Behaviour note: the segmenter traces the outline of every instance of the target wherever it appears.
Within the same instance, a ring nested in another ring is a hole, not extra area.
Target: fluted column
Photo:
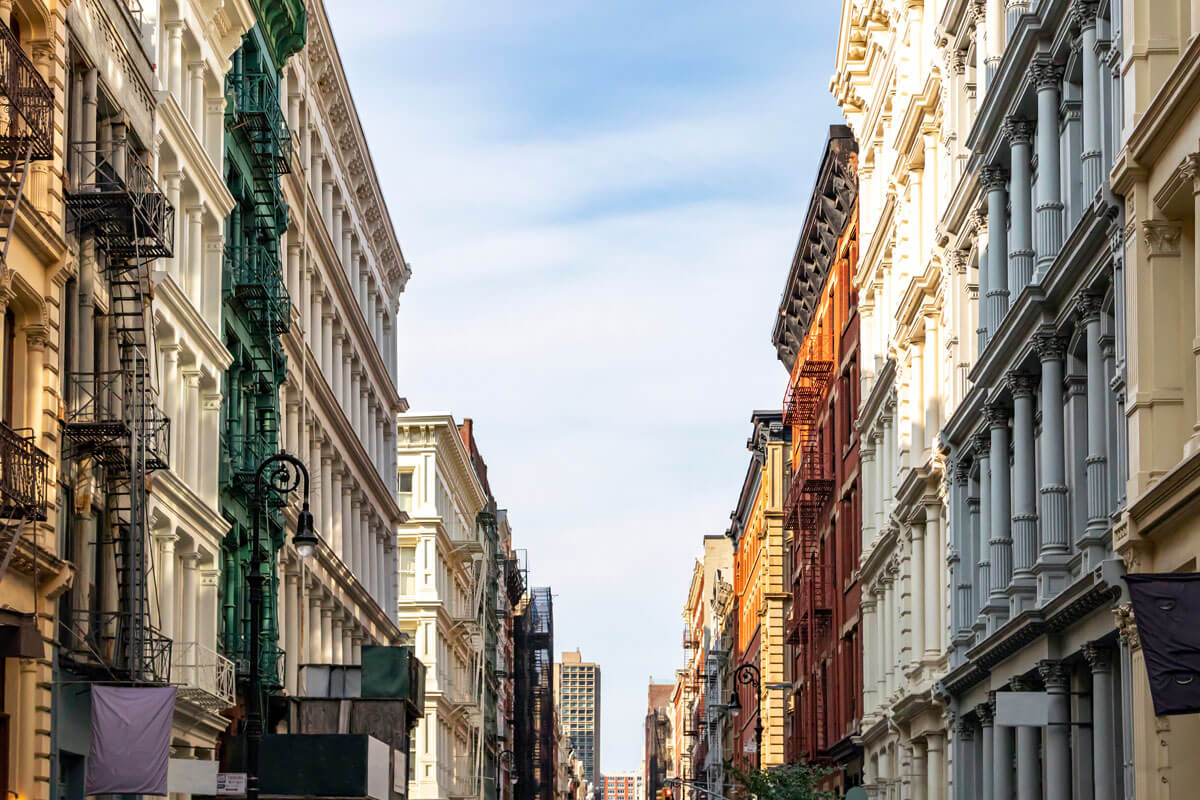
[[[971,592],[972,574],[974,567],[968,506],[969,465],[961,455],[953,464],[947,467],[950,479],[949,531],[951,544],[947,557],[953,594],[951,609],[951,635],[955,645],[959,648],[959,641],[969,628],[973,615]]]
[[[1053,328],[1038,329],[1034,337],[1034,345],[1041,363],[1042,435],[1040,439],[1041,469],[1041,546],[1035,571],[1038,587],[1038,604],[1042,605],[1061,591],[1065,584],[1070,547],[1069,542],[1065,451],[1063,383],[1066,342]]]
[[[1035,253],[1032,236],[1032,191],[1031,150],[1034,126],[1028,121],[1010,117],[1005,121],[1005,130],[1009,140],[1011,163],[1010,192],[1011,212],[1010,259],[1011,293],[1019,294],[1032,280]]]
[[[986,410],[990,433],[991,499],[990,562],[990,594],[989,599],[990,615],[993,619],[991,631],[1007,611],[1008,603],[1006,592],[1012,577],[1011,496],[1009,462],[1009,413],[1007,408],[999,405],[990,405]]]
[[[941,501],[936,499],[925,503],[925,555],[924,574],[927,596],[923,606],[913,605],[916,617],[924,616],[924,640],[914,637],[914,653],[920,654],[923,648],[923,658],[930,661],[940,658],[942,651],[942,617],[944,605],[943,590],[946,582],[943,568],[945,548],[942,540],[941,527]]]
[[[1036,278],[1040,280],[1052,264],[1062,245],[1063,229],[1063,208],[1060,183],[1059,126],[1059,87],[1063,69],[1045,60],[1037,60],[1031,67],[1037,93],[1037,155],[1038,159],[1037,252]]]
[[[987,191],[988,221],[989,238],[988,243],[988,285],[986,290],[989,338],[994,335],[1007,313],[1009,296],[1008,285],[1007,212],[1007,173],[1001,166],[983,168],[981,180]]]
[[[954,721],[951,760],[953,773],[951,779],[956,800],[964,800],[968,798],[975,800],[981,797],[982,793],[975,780],[976,763],[974,745],[974,722],[960,716]]]
[[[928,789],[929,782],[924,748],[922,740],[912,740],[911,747],[910,767],[908,775],[911,792],[910,796],[914,798],[928,798],[929,794]]]
[[[987,0],[970,0],[968,13],[974,32],[976,64],[976,90],[979,104],[982,104],[989,82],[990,77],[988,63],[989,42],[987,37],[986,14]]]
[[[1116,800],[1117,796],[1115,783],[1116,777],[1112,762],[1114,752],[1115,718],[1114,714],[1111,654],[1109,648],[1089,642],[1083,649],[1083,653],[1091,669],[1092,677],[1092,710],[1093,778],[1094,800]]]
[[[1012,520],[1013,542],[1013,574],[1010,589],[1010,616],[1014,616],[1034,606],[1036,601],[1036,581],[1033,570],[1037,555],[1037,482],[1035,466],[1034,395],[1034,380],[1031,376],[1015,372],[1009,374],[1008,381],[1013,397],[1013,507]]]
[[[977,340],[977,353],[982,353],[987,346],[992,329],[990,321],[990,314],[986,294],[990,279],[990,260],[991,238],[987,221],[987,213],[982,209],[978,209],[971,216],[974,222],[976,231],[976,244],[978,252],[977,273],[977,326],[976,330]]]
[[[975,713],[980,723],[981,753],[981,784],[979,788],[979,800],[993,800],[993,794],[995,783],[994,757],[995,753],[993,718],[993,707],[990,701],[975,706]],[[960,794],[958,800],[967,800]]]
[[[1021,15],[1028,12],[1029,0],[1007,0],[1006,5],[1006,30],[1010,38],[1015,29]]]
[[[933,602],[934,587],[929,577],[923,574],[925,569],[925,529],[923,514],[922,517],[909,523],[911,539],[911,602],[912,620],[911,624],[912,646],[910,654],[914,666],[918,666],[923,655],[926,636],[925,627],[925,608]],[[927,602],[925,591],[928,587],[931,596]]]
[[[1048,708],[1048,724],[1045,730],[1045,754],[1046,800],[1072,800],[1071,725],[1069,675],[1058,661],[1044,660],[1037,665],[1046,688]]]
[[[203,311],[204,290],[211,288],[203,285],[204,270],[203,265],[203,206],[191,206],[186,210],[188,231],[187,236],[187,261],[185,268],[186,288],[192,298],[194,307],[199,311]]]
[[[1099,55],[1097,49],[1097,6],[1095,0],[1073,0],[1071,8],[1072,15],[1081,30],[1082,48],[1082,115],[1083,119],[1082,186],[1084,202],[1089,205],[1093,200],[1102,180],[1102,129]]]
[[[992,523],[990,434],[979,433],[972,438],[972,447],[979,465],[979,485],[978,530],[979,534],[977,572],[978,600],[980,615],[976,626],[982,630],[986,625],[986,612],[991,584],[991,533]]]
[[[1085,569],[1094,568],[1104,556],[1108,546],[1110,506],[1107,467],[1107,450],[1108,444],[1106,411],[1108,400],[1108,379],[1104,369],[1104,359],[1101,338],[1101,298],[1095,295],[1081,294],[1076,298],[1076,312],[1079,322],[1086,327],[1087,377],[1087,453],[1086,464],[1088,521],[1085,534],[1079,543],[1085,554]]]

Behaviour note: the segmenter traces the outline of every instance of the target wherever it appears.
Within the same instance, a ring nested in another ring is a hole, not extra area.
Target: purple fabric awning
[[[149,688],[116,687],[97,685],[92,687],[91,734],[90,752],[87,764],[86,794],[136,794],[167,795],[167,777],[172,723],[176,694],[175,687]]]
[[[1200,626],[1195,625],[1200,616],[1200,574],[1194,573],[1128,574],[1124,577],[1128,584],[1140,643],[1144,655],[1155,713],[1160,716],[1200,712]]]

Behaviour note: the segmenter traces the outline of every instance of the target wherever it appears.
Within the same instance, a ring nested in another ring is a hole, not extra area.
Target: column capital
[[[1074,299],[1074,306],[1073,310],[1078,319],[1084,324],[1088,324],[1099,320],[1101,312],[1102,297],[1085,292],[1079,292]]]
[[[1007,116],[1004,121],[1003,128],[1012,146],[1024,144],[1025,145],[1032,144],[1035,127],[1034,122],[1013,116]]]
[[[1067,342],[1065,337],[1060,336],[1056,330],[1049,326],[1043,326],[1034,333],[1033,340],[1034,348],[1041,362],[1052,361],[1060,361],[1064,359]]]
[[[1038,662],[1038,670],[1048,690],[1059,691],[1064,691],[1069,688],[1069,677],[1067,671],[1063,669],[1062,662],[1046,659]]]
[[[1140,648],[1140,637],[1131,603],[1125,603],[1112,610],[1120,637],[1131,651]]]
[[[971,741],[974,737],[974,730],[972,722],[968,719],[964,717],[960,717],[955,721],[954,728],[954,732],[957,739],[964,741]]]
[[[961,75],[965,74],[967,59],[965,51],[959,50],[953,50],[948,57],[948,63],[951,71],[956,75]]]
[[[1034,60],[1030,66],[1030,70],[1037,91],[1058,90],[1063,73],[1063,67],[1052,63],[1048,57],[1042,57]]]
[[[987,0],[969,0],[967,11],[967,16],[972,24],[977,25],[983,25],[986,21]]]
[[[1097,5],[1096,0],[1073,0],[1070,7],[1070,13],[1073,22],[1083,30],[1096,28],[1097,22]]]
[[[964,455],[954,460],[951,470],[955,484],[964,486],[968,483],[970,474],[971,464],[970,460]]]
[[[986,432],[979,432],[970,437],[970,445],[977,458],[988,458],[990,454],[990,435]]]
[[[1007,383],[1014,398],[1025,398],[1032,397],[1036,383],[1034,376],[1015,370],[1010,370],[1005,377]]]
[[[985,406],[984,411],[984,415],[990,428],[996,428],[1007,427],[1011,413],[1009,407],[1000,403],[992,403]]]
[[[997,165],[990,165],[985,167],[981,171],[981,182],[989,192],[1004,190],[1007,182],[1007,171],[1004,167]]]
[[[1111,672],[1112,667],[1111,660],[1111,651],[1109,647],[1093,642],[1087,642],[1082,649],[1083,654],[1089,665],[1093,673],[1102,672],[1104,673]]]
[[[1178,221],[1160,220],[1143,220],[1141,223],[1143,240],[1149,252],[1149,257],[1166,256],[1179,256],[1182,227]]]
[[[988,726],[992,725],[994,717],[995,702],[994,693],[989,693],[989,698],[987,702],[976,705],[974,710],[982,726]]]

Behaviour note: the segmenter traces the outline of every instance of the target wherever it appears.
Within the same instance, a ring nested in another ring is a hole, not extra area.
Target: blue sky
[[[751,409],[779,407],[787,376],[775,357],[769,336],[828,126],[842,119],[828,95],[839,2],[627,0],[488,2],[449,0],[328,0],[329,15],[401,244],[415,272],[400,305],[401,389],[416,410],[473,417],[497,501],[509,509],[518,547],[528,548],[532,582],[555,588],[556,649],[579,649],[603,668],[601,767],[606,772],[633,770],[640,760],[648,678],[670,679],[681,662],[681,609],[702,535],[723,532],[745,472]]]

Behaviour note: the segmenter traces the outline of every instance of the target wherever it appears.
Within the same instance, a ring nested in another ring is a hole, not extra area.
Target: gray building
[[[601,685],[601,671],[599,665],[582,661],[580,651],[562,653],[560,661],[555,664],[555,699],[562,727],[570,742],[576,756],[583,764],[585,781],[594,785],[600,785],[597,779],[600,760]]]
[[[1112,526],[1125,502],[1123,225],[1121,204],[1106,183],[1120,144],[1120,0],[1044,0],[1032,3],[1009,2],[1004,20],[991,20],[999,4],[950,2],[943,17],[947,88],[954,101],[970,107],[970,128],[961,132],[965,168],[946,218],[948,268],[975,279],[980,299],[976,357],[967,372],[968,390],[942,431],[949,519],[950,665],[938,688],[953,719],[953,797],[1044,797],[1050,799],[1132,797],[1123,771],[1129,751],[1129,651],[1118,637],[1112,609],[1122,592],[1123,562],[1112,553]],[[989,59],[975,57],[985,29]]]

